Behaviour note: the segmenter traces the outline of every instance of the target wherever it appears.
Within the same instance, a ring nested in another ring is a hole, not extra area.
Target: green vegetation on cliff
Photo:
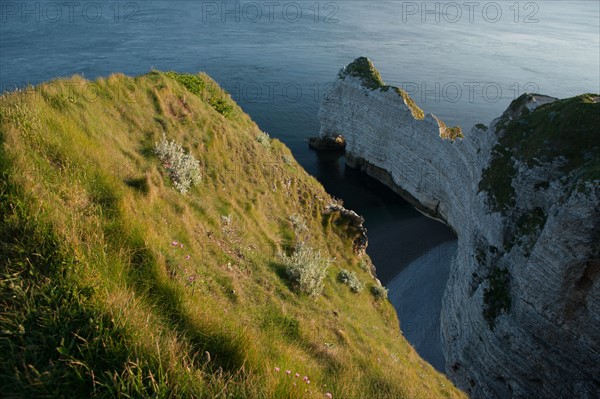
[[[364,57],[359,57],[343,69],[340,73],[338,77],[343,80],[345,76],[350,76],[360,78],[364,86],[365,86],[373,90],[383,87],[384,83],[379,72],[368,58]]]
[[[586,94],[575,97],[556,101],[539,107],[532,112],[523,106],[529,95],[524,95],[515,100],[509,108],[510,112],[521,112],[516,118],[509,120],[505,115],[505,121],[499,124],[500,139],[494,150],[493,158],[489,168],[484,171],[479,187],[480,191],[488,191],[491,207],[496,211],[505,211],[514,206],[515,196],[512,180],[516,173],[515,160],[519,160],[531,167],[555,161],[561,162],[561,170],[566,175],[575,172],[571,179],[582,182],[600,179],[600,136],[597,131],[600,124],[600,96],[591,94]]]
[[[487,277],[488,286],[484,289],[483,296],[484,307],[483,310],[483,315],[487,322],[490,329],[494,329],[496,318],[503,312],[508,312],[511,306],[510,289],[510,275],[507,269],[505,269],[494,267],[489,273]]]
[[[559,158],[564,160],[563,170],[566,174],[580,167],[585,172],[582,177],[589,180],[600,179],[599,161],[600,145],[598,130],[600,123],[600,95],[585,94],[579,96],[554,102],[546,105],[541,106],[532,112],[525,111],[521,117],[508,125],[499,143],[506,147],[511,148],[516,158],[525,162],[530,166]]]
[[[359,57],[339,72],[338,78],[343,79],[348,76],[360,78],[364,86],[372,90],[378,89],[384,92],[392,90],[397,94],[402,97],[405,103],[410,109],[412,114],[415,119],[424,119],[424,113],[421,108],[419,108],[412,98],[403,90],[397,87],[386,85],[385,84],[379,72],[371,61],[365,57]]]
[[[402,97],[405,103],[409,108],[414,118],[420,120],[424,119],[424,112],[414,101],[408,94],[407,92],[397,87],[391,86],[383,86],[380,90],[386,92],[391,89],[397,94]]]
[[[453,141],[459,138],[465,138],[462,132],[462,128],[459,126],[449,127],[442,121],[438,118],[434,116],[438,123],[440,128],[440,137],[447,140]]]
[[[364,86],[372,90],[379,90],[382,92],[387,92],[391,90],[403,99],[405,104],[410,110],[412,115],[415,119],[422,120],[425,116],[424,112],[414,101],[407,92],[398,87],[386,85],[383,81],[379,72],[368,58],[364,57],[359,57],[339,72],[338,78],[343,79],[347,76],[359,78]],[[452,127],[448,127],[440,120],[436,118],[440,127],[440,137],[453,141],[459,138],[463,138],[462,129],[458,126]]]
[[[0,380],[3,397],[105,397],[320,398],[330,391],[334,398],[395,398],[464,397],[445,378],[425,363],[402,337],[393,308],[387,301],[378,301],[369,290],[354,292],[335,280],[341,267],[367,286],[377,286],[353,248],[356,232],[342,227],[340,211],[323,215],[333,200],[293,159],[289,150],[279,141],[268,138],[209,76],[154,72],[135,78],[116,75],[90,82],[80,77],[54,81],[0,97]],[[322,279],[322,293],[314,297],[296,291],[285,264],[300,244],[331,262]],[[181,190],[181,175],[193,183]],[[175,173],[180,165],[191,173]],[[156,144],[169,140],[158,152]]]

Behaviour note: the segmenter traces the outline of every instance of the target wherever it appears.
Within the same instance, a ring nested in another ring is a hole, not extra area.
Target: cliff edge
[[[458,248],[453,260],[441,312],[442,333],[447,373],[454,382],[475,398],[600,397],[600,190],[600,133],[600,96],[588,94],[563,100],[536,94],[525,94],[514,101],[504,113],[487,126],[479,124],[464,134],[459,128],[449,128],[433,115],[423,113],[402,89],[386,86],[369,59],[360,57],[340,71],[337,80],[323,100],[319,114],[321,124],[320,139],[343,136],[348,165],[358,168],[389,186],[422,210],[446,222],[458,234]]]
[[[379,282],[373,278],[371,259],[364,253],[368,241],[362,218],[329,195],[320,183],[306,172],[283,143],[262,131],[209,75],[154,71],[134,78],[119,74],[90,81],[78,76],[51,81],[0,95],[0,386],[2,398],[345,398],[465,398],[464,394],[421,358],[401,334],[396,315]]]

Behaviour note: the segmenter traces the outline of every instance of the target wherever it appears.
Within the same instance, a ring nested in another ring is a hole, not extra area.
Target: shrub
[[[366,261],[362,260],[359,265],[362,271],[363,270],[365,272],[370,272],[371,270],[370,266],[369,265]]]
[[[216,111],[220,113],[224,116],[227,117],[233,110],[233,106],[229,104],[227,100],[225,98],[221,98],[215,97],[214,96],[209,99],[209,103]]]
[[[375,299],[379,300],[383,300],[387,298],[388,294],[388,290],[384,287],[381,285],[376,285],[371,287],[371,292],[375,298]]]
[[[192,93],[198,96],[202,97],[206,88],[206,84],[204,80],[200,76],[196,75],[188,74],[183,74],[172,72],[166,72],[166,76],[170,78],[175,80],[182,85]]]
[[[496,266],[492,269],[487,278],[488,280],[488,287],[484,289],[483,296],[483,300],[484,304],[483,309],[483,315],[488,323],[490,329],[494,329],[496,318],[503,312],[509,313],[511,307],[510,286],[510,275],[508,269],[502,269]]]
[[[300,234],[308,231],[309,230],[307,225],[303,218],[299,215],[297,214],[293,214],[288,217],[288,219],[292,224],[294,231],[297,235],[301,235]]]
[[[355,293],[361,292],[364,287],[363,283],[360,281],[354,272],[346,270],[347,269],[342,269],[339,273],[337,277],[340,282],[345,284],[349,286],[350,290]]]
[[[189,74],[181,74],[173,72],[167,72],[166,75],[181,84],[192,93],[205,100],[208,95],[208,99],[207,102],[218,112],[226,117],[233,111],[233,107],[228,100],[219,90],[216,86],[217,85],[210,82],[206,82],[201,76]]]
[[[479,185],[478,192],[486,191],[490,206],[493,211],[505,213],[508,209],[514,206],[516,194],[512,185],[512,181],[517,172],[514,161],[509,150],[505,149],[501,144],[497,144],[492,153],[492,159],[489,166],[482,172],[482,176]]]
[[[268,149],[272,148],[271,147],[270,138],[269,134],[265,132],[260,131],[262,132],[257,133],[256,138],[257,141],[264,147]]]
[[[320,252],[316,251],[304,244],[298,244],[295,251],[291,256],[283,255],[283,261],[285,265],[287,275],[294,288],[299,292],[304,293],[312,297],[319,295],[322,291],[324,287],[324,280],[329,265],[329,261],[321,256]]]
[[[201,177],[199,169],[199,161],[195,159],[192,155],[186,154],[183,148],[174,141],[168,141],[163,133],[162,141],[156,144],[155,152],[165,168],[167,169],[175,187],[182,193],[186,193],[192,184],[196,184],[200,181]]]

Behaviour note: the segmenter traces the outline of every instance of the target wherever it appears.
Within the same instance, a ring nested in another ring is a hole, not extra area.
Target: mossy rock
[[[340,73],[338,77],[343,80],[346,76],[350,76],[360,78],[362,81],[363,85],[373,90],[380,88],[385,85],[379,73],[371,61],[365,57],[359,57],[343,69]]]
[[[530,167],[559,159],[563,159],[562,171],[566,175],[571,174],[581,182],[600,179],[600,148],[598,130],[600,123],[600,96],[593,94],[586,94],[542,105],[531,112],[525,107],[526,101],[531,96],[523,95],[511,104],[509,111],[516,112],[519,116],[511,120],[507,117],[498,126],[497,131],[501,136],[497,145],[494,149],[493,157],[489,167],[483,173],[478,190],[487,192],[491,208],[495,211],[505,212],[515,204],[515,192],[512,186],[512,180],[516,173],[515,160],[522,161]]]

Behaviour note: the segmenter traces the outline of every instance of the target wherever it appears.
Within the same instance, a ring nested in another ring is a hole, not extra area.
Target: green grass
[[[384,83],[378,71],[367,57],[358,57],[343,70],[340,73],[339,78],[343,80],[345,76],[350,76],[360,78],[365,86],[373,90],[378,89],[384,86]]]
[[[448,127],[445,123],[436,117],[436,119],[440,127],[440,137],[447,140],[453,141],[459,138],[465,138],[462,132],[462,128],[459,126],[452,127]]]
[[[225,92],[215,83],[203,78],[201,75],[186,74],[182,74],[170,71],[165,75],[175,80],[184,86],[192,93],[199,97],[204,99],[218,112],[227,117],[235,109],[230,100],[225,96]]]
[[[414,118],[420,120],[424,119],[424,112],[414,101],[408,94],[407,92],[397,87],[391,86],[383,86],[379,88],[381,91],[386,92],[391,89],[397,94],[402,97],[405,103],[409,108]]]
[[[598,130],[600,123],[600,102],[596,101],[599,95],[586,94],[554,102],[539,107],[532,112],[525,110],[520,117],[500,124],[504,130],[495,149],[490,167],[484,171],[479,187],[480,191],[487,191],[492,210],[505,212],[514,205],[515,197],[512,180],[516,172],[514,163],[515,159],[524,162],[530,167],[559,159],[563,160],[562,170],[565,175],[572,174],[573,179],[579,183],[600,179],[600,148]],[[514,111],[523,105],[524,95],[511,104],[510,109]]]
[[[271,138],[269,148],[255,140],[261,129],[206,75],[182,75],[155,71],[135,78],[114,75],[91,82],[79,77],[52,81],[20,93],[9,93],[0,97],[0,302],[0,383],[3,397],[93,397],[320,398],[328,391],[338,398],[452,398],[465,397],[443,376],[423,361],[401,335],[393,307],[386,301],[376,301],[369,291],[354,293],[336,280],[339,267],[352,272],[363,282],[374,281],[363,265],[367,260],[354,254],[352,239],[356,233],[323,213],[333,199],[298,165],[282,142]],[[312,297],[292,291],[278,257],[300,239],[336,264],[326,272],[321,296]],[[164,135],[199,160],[202,179],[184,195],[176,190],[167,172],[152,150]],[[293,386],[285,373],[273,371],[275,366],[310,376],[311,384]],[[232,107],[225,115],[210,98],[217,98]],[[212,87],[212,94],[202,95],[202,88]]]
[[[568,173],[577,168],[591,169],[597,162],[600,149],[599,137],[597,129],[600,124],[600,102],[594,101],[599,95],[586,94],[579,96],[562,100],[542,106],[507,125],[506,131],[500,141],[503,145],[512,149],[516,157],[526,162],[531,166],[538,161],[543,162],[551,160],[557,157],[563,157],[567,160],[563,167],[563,172]],[[587,175],[587,179],[599,179],[600,175]]]

